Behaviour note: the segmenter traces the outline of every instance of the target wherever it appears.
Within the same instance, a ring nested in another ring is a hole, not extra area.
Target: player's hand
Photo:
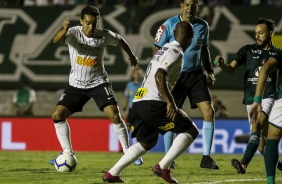
[[[222,56],[218,55],[215,57],[214,63],[215,65],[220,66],[223,64],[224,64],[224,60]]]
[[[63,29],[68,30],[70,26],[70,23],[69,18],[66,18],[63,23]]]
[[[251,123],[258,123],[259,121],[260,115],[262,112],[262,107],[260,103],[258,103],[254,102],[251,106],[249,111],[249,115],[251,120]]]
[[[178,109],[175,104],[176,103],[167,103],[167,109],[166,116],[170,119],[175,120],[176,114],[177,116]]]
[[[211,86],[215,84],[216,80],[216,79],[213,73],[208,73],[208,81],[207,81],[209,86],[210,84]]]
[[[130,56],[129,60],[131,64],[131,66],[135,66],[134,67],[138,64],[138,59],[135,55],[131,55],[133,56]]]

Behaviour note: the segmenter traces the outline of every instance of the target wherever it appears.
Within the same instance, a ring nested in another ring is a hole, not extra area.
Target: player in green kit
[[[214,61],[216,65],[220,67],[224,72],[231,74],[236,71],[239,66],[243,65],[245,66],[244,85],[244,95],[243,104],[246,104],[248,115],[255,94],[255,90],[261,67],[265,64],[269,58],[275,55],[281,51],[281,50],[274,46],[272,42],[272,38],[274,34],[274,22],[270,19],[263,18],[259,18],[256,23],[255,32],[256,43],[244,46],[234,55],[233,59],[230,64],[225,64],[224,59],[220,56],[216,56]],[[255,153],[258,150],[263,154],[265,139],[267,135],[268,123],[268,117],[275,100],[276,94],[276,87],[278,72],[273,72],[268,76],[267,81],[265,92],[262,101],[262,110],[263,112],[259,119],[259,124],[251,124],[250,117],[249,118],[251,134],[250,139],[247,146],[243,157],[240,161],[234,158],[231,161],[232,166],[236,169],[239,174],[245,174],[247,167]]]
[[[278,147],[282,134],[282,88],[279,88],[277,98],[275,101],[269,116],[269,125],[267,139],[265,149],[264,158],[267,184],[276,184],[275,178],[276,174],[276,167],[279,155]],[[282,71],[282,53],[278,53],[271,58],[269,60],[262,68],[258,81],[257,85],[253,104],[250,109],[250,115],[252,123],[255,124],[259,123],[260,116],[262,115],[262,97],[264,93],[267,80],[269,74],[278,71],[276,70]],[[281,71],[279,74],[281,78]],[[279,166],[279,161],[278,164]]]

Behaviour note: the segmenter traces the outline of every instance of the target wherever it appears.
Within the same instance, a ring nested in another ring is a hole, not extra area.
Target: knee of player
[[[122,122],[120,114],[117,112],[116,112],[112,114],[109,118],[114,124],[118,124]]]
[[[196,125],[193,123],[191,127],[189,128],[187,132],[192,136],[194,140],[198,137],[199,133],[199,131]]]
[[[140,143],[143,148],[147,151],[151,150],[157,143],[157,140],[153,140],[155,141],[151,141],[150,143]]]
[[[62,113],[57,112],[59,111],[54,111],[56,112],[53,112],[52,117],[53,120],[63,120],[66,118],[64,117],[63,117]]]

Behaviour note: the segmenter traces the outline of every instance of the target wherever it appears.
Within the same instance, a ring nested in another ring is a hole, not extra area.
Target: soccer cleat
[[[152,169],[153,174],[164,179],[166,182],[171,183],[178,183],[178,181],[174,178],[173,177],[171,174],[171,173],[170,169],[161,169],[158,163],[157,165],[155,165]]]
[[[238,160],[234,158],[231,160],[231,162],[232,166],[236,169],[238,174],[245,174],[246,172],[246,170],[247,166],[245,164]]]
[[[135,162],[134,160],[134,165],[137,166],[139,166],[143,164],[143,160],[140,156]]]
[[[55,163],[55,159],[51,159],[50,161],[49,159],[49,164],[52,165],[56,164]]]
[[[106,183],[125,183],[125,181],[124,181],[118,176],[113,176],[108,172],[106,172],[103,177],[103,182]]]
[[[277,167],[278,170],[282,171],[282,161],[278,160]]]
[[[47,162],[51,165],[54,165],[55,163],[56,158],[63,152],[61,152],[53,159],[49,160],[49,162]]]
[[[56,158],[63,152],[60,152],[55,158],[48,161],[48,162],[50,165],[54,165],[55,163]],[[74,156],[74,153],[73,154]]]
[[[201,161],[200,166],[201,168],[216,169],[214,170],[219,169],[219,167],[215,162],[210,156],[203,156]]]
[[[175,162],[172,162],[171,166],[170,164],[170,169],[175,169],[177,165],[176,164]]]

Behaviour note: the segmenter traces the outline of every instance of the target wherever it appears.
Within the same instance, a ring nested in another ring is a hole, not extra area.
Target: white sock
[[[108,172],[113,176],[118,176],[121,172],[121,171],[132,163],[147,152],[141,145],[140,143],[135,143],[137,144],[132,145],[127,151],[120,159]]]
[[[61,146],[63,150],[63,152],[71,152],[71,153],[73,152],[70,138],[70,129],[68,124],[67,121],[60,121],[62,122],[54,123],[56,131],[57,136]]]
[[[128,132],[126,126],[123,120],[121,120],[121,123],[117,124],[113,124],[114,130],[117,135],[122,147],[124,153],[128,150],[130,143],[129,145],[129,141]]]
[[[191,144],[194,140],[192,136],[190,134],[186,133],[179,133],[174,140],[172,145],[168,152],[166,154],[163,158],[159,163],[161,169],[168,169],[173,161],[178,157],[185,151],[186,151]]]

